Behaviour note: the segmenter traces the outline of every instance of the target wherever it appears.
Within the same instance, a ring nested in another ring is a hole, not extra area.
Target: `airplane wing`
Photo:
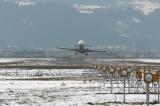
[[[93,50],[87,49],[86,52],[100,52],[105,53],[109,53],[109,51],[105,51],[97,50]]]
[[[77,49],[67,48],[55,47],[58,49],[60,49],[72,51],[79,51]]]

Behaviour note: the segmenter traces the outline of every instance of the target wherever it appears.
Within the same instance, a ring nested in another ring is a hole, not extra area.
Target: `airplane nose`
[[[78,43],[78,45],[84,45],[85,44],[83,40],[80,40]]]

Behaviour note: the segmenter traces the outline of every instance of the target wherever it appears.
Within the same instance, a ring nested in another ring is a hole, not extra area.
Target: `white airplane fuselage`
[[[77,52],[82,53],[86,53],[85,42],[83,40],[79,40],[78,43],[77,47],[78,45],[78,47],[77,51],[78,50]]]

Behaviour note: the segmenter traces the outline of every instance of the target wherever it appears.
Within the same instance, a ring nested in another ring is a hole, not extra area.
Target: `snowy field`
[[[101,106],[129,106],[133,104],[109,104],[106,102],[122,102],[123,100],[123,95],[119,94],[107,94],[111,91],[110,90],[109,88],[105,87],[101,84],[94,82],[96,83],[88,83],[90,82],[85,83],[82,81],[0,81],[0,87],[1,85],[0,94],[0,105],[3,106],[85,106],[94,105],[98,106],[98,104]],[[145,94],[126,94],[126,102],[145,102]],[[152,94],[150,96],[150,101],[153,101],[158,97]],[[155,106],[159,106],[158,103],[157,105],[153,105]]]
[[[131,79],[129,83],[126,79],[126,87],[125,89],[126,95],[125,103],[123,103],[123,86],[124,82],[122,78],[117,77],[113,79],[101,77],[98,77],[99,73],[97,70],[81,69],[55,69],[51,70],[39,69],[30,70],[22,69],[0,69],[0,106],[133,106],[141,106],[141,105],[145,106],[146,98],[145,90],[141,86],[146,87],[144,83],[136,85],[137,82],[135,78]],[[150,92],[150,102],[155,102],[158,98],[157,90],[157,86],[153,85],[149,85],[154,88]],[[5,61],[5,59],[2,61],[6,62],[15,61],[14,59]],[[152,104],[149,106],[159,106],[160,104]],[[130,87],[128,83],[136,86]],[[17,60],[21,62],[21,59]],[[30,59],[26,61],[31,61]],[[51,61],[53,60],[48,60]]]
[[[132,102],[138,105],[133,105],[136,106],[141,105],[136,103],[138,103],[145,102],[146,98],[145,94],[135,94],[133,93],[137,93],[136,88],[130,88],[130,92],[133,94],[129,94],[127,80],[126,83],[126,104],[122,104],[123,100],[123,79],[115,80],[113,79],[112,83],[111,85],[111,80],[105,79],[96,79],[89,81],[90,80],[85,80],[85,76],[89,76],[89,74],[94,72],[89,72],[92,70],[72,69],[50,70],[50,76],[49,74],[49,70],[17,70],[15,69],[5,70],[4,69],[0,71],[0,80],[1,78],[0,85],[1,86],[0,93],[0,106],[93,106],[91,105],[98,106],[131,106]],[[58,78],[71,77],[71,78],[75,77],[79,78],[78,80],[66,79],[58,80],[60,79],[43,80],[46,78]],[[153,102],[157,100],[157,94],[150,94],[150,102]],[[137,88],[139,89],[139,93],[146,92],[141,88]],[[137,82],[135,81],[136,80],[132,81],[133,85]],[[38,72],[40,75],[36,76]],[[41,79],[36,80],[34,79],[39,78]],[[153,106],[158,106],[158,104],[157,104]],[[112,103],[113,102],[118,102],[116,103]],[[93,70],[91,71],[95,71],[97,70]],[[154,90],[153,88],[152,93]]]

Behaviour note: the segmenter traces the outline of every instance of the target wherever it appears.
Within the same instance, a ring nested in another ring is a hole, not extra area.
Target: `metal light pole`
[[[159,84],[160,78],[160,71],[159,69],[157,73],[159,77],[158,78],[158,83],[157,81],[158,85],[158,103],[160,103],[159,98],[160,100],[160,94],[159,96],[160,92],[160,88],[159,90],[160,86],[160,82]]]
[[[51,76],[51,72],[50,74],[51,69],[49,69],[49,76]]]
[[[124,78],[123,91],[123,103],[125,103],[125,94],[126,82],[127,71],[125,70],[123,70],[122,73],[122,75]]]
[[[7,71],[7,63],[6,66],[5,74],[7,77],[8,72]]]
[[[149,106],[149,83],[146,83],[146,105]]]
[[[125,80],[125,75],[124,78],[124,86],[123,91],[124,89],[123,94],[124,92],[123,97],[123,103],[125,103],[125,89],[126,85]]]
[[[158,80],[158,104],[159,102],[159,97],[160,99],[159,92],[160,94],[159,86],[160,88],[159,82]]]
[[[137,95],[139,91],[138,87],[139,89],[139,79],[137,82]]]
[[[111,88],[111,95],[113,92],[113,85],[112,78],[113,76],[111,74],[110,78]]]
[[[128,78],[129,82],[128,80],[128,91],[130,94],[130,78]]]
[[[144,76],[144,80],[146,83],[146,105],[149,106],[149,83],[153,81],[153,74],[149,72],[147,72],[147,74],[146,72]]]
[[[109,68],[109,71],[111,75],[110,76],[111,89],[111,95],[113,92],[113,80],[112,82],[113,75],[114,71],[115,72],[114,68]]]

